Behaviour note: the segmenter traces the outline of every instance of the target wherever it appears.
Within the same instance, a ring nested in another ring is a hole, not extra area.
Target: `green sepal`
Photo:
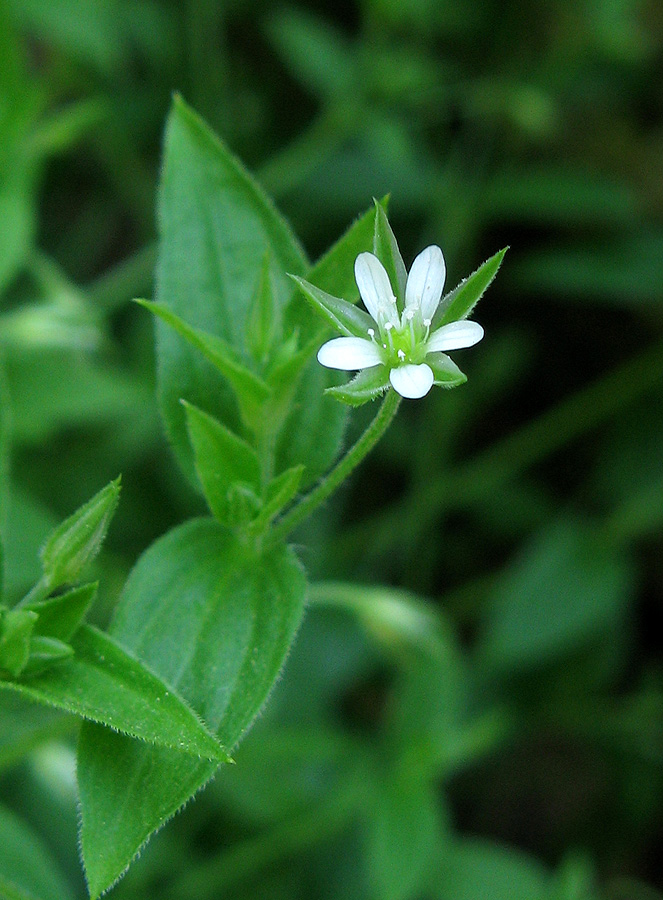
[[[467,377],[452,360],[451,358],[442,352],[434,352],[428,354],[425,359],[426,364],[428,364],[432,370],[434,375],[434,384],[446,388],[451,388],[467,382]]]
[[[260,416],[263,404],[270,394],[270,390],[267,384],[244,364],[232,346],[220,337],[190,326],[168,308],[155,302],[139,299],[135,301],[150,311],[171,327],[192,346],[199,350],[208,361],[224,376],[233,389],[244,421],[249,427],[254,427]]]
[[[433,318],[432,331],[445,324],[467,318],[495,277],[509,247],[505,247],[486,261],[473,273],[458,284],[453,290],[443,297]]]
[[[13,677],[18,677],[24,670],[29,658],[32,634],[38,615],[34,611],[23,609],[5,609],[0,609],[0,678],[4,672]]]
[[[380,396],[390,387],[389,370],[386,366],[381,365],[362,370],[348,383],[326,389],[325,393],[350,406],[358,407]]]
[[[365,312],[347,301],[335,297],[318,288],[301,277],[291,275],[290,277],[295,281],[313,308],[327,323],[331,325],[344,336],[354,336],[366,338],[369,329],[375,329],[376,325],[372,318]]]
[[[64,584],[75,582],[83,569],[98,554],[117,506],[120,492],[120,478],[118,477],[104,488],[55,529],[47,540],[41,552],[41,556],[45,581],[50,591]]]
[[[373,246],[373,251],[384,267],[388,275],[393,290],[395,291],[399,307],[402,311],[405,301],[405,292],[407,277],[407,271],[394,234],[388,220],[382,204],[375,200],[375,220]]]
[[[280,307],[271,269],[269,252],[265,252],[257,288],[248,311],[246,334],[247,346],[256,364],[264,368],[268,363],[272,348],[281,335]]]
[[[20,674],[24,677],[39,674],[59,663],[70,658],[74,655],[74,650],[69,644],[56,638],[43,635],[33,635],[30,645],[29,659]]]
[[[57,596],[34,602],[28,602],[24,608],[36,612],[39,617],[35,625],[34,634],[53,638],[63,642],[68,642],[81,625],[97,593],[98,583],[95,582],[76,587]]]
[[[194,454],[196,468],[206,499],[215,518],[223,524],[234,525],[238,523],[237,494],[236,485],[246,485],[254,495],[259,494],[261,473],[258,456],[252,447],[215,418],[183,400],[182,403],[186,411],[187,423]],[[235,493],[232,499],[230,495],[231,487]]]
[[[284,471],[271,481],[266,489],[263,508],[251,525],[252,531],[259,533],[265,530],[272,520],[296,495],[305,469],[305,465],[299,464]]]

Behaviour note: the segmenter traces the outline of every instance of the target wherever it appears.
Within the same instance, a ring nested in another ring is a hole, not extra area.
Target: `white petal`
[[[425,396],[433,385],[434,377],[432,370],[426,363],[416,365],[410,364],[392,369],[389,376],[393,387],[402,397],[414,399]]]
[[[443,255],[441,249],[433,244],[421,252],[415,259],[408,276],[406,287],[406,307],[421,309],[422,320],[432,319],[440,300],[445,281],[446,269]]]
[[[357,337],[339,337],[329,341],[320,348],[317,355],[318,361],[325,367],[349,371],[372,367],[382,363],[380,351],[376,344],[369,340]]]
[[[362,299],[366,308],[375,321],[382,325],[389,320],[394,324],[399,320],[392,288],[387,273],[382,264],[374,254],[367,252],[363,252],[358,255],[355,261],[355,278]]]
[[[435,331],[429,338],[426,344],[426,352],[455,350],[472,346],[480,341],[485,333],[482,327],[478,322],[463,320],[445,325]]]

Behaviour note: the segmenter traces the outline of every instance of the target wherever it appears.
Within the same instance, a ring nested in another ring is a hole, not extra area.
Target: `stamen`
[[[401,361],[405,361],[406,356],[405,352],[401,349],[399,349],[397,353],[398,357]]]
[[[423,320],[423,323],[426,329],[424,339],[424,341],[427,341],[429,336],[430,329],[432,322],[431,318],[427,318]]]
[[[370,327],[367,331],[367,332],[370,338],[373,343],[377,343],[375,339],[375,329],[371,328]]]
[[[392,332],[394,325],[392,322],[389,321],[384,324],[384,329],[386,332],[390,351],[392,354],[394,350],[394,346]]]

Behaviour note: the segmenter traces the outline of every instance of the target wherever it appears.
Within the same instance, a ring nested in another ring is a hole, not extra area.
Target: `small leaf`
[[[433,319],[432,330],[434,330],[442,325],[467,318],[495,277],[500,267],[508,248],[506,247],[487,260],[473,273],[457,285],[453,290],[443,297]]]
[[[375,366],[361,371],[348,383],[326,389],[325,393],[350,406],[358,407],[382,395],[390,387],[389,372],[387,366]]]
[[[435,380],[433,384],[447,388],[451,388],[467,382],[467,377],[453,361],[450,357],[441,352],[435,352],[427,355],[424,361],[429,365],[433,372]]]
[[[92,561],[99,551],[118,503],[120,488],[119,478],[109,484],[58,527],[47,540],[41,554],[45,577],[51,591],[64,584],[76,581],[83,568]]]
[[[41,635],[34,635],[30,643],[30,653],[29,658],[20,676],[26,678],[41,673],[74,655],[74,650],[70,645],[57,639]]]
[[[355,304],[359,299],[359,293],[354,277],[354,262],[359,253],[372,250],[375,224],[375,209],[371,206],[313,266],[307,273],[308,281],[314,283],[320,290]],[[295,292],[286,311],[287,330],[298,330],[306,340],[320,333],[318,317],[310,314],[311,306],[301,303],[301,296]]]
[[[233,524],[233,519],[229,497],[229,489],[238,482],[248,485],[256,495],[260,490],[260,464],[257,455],[251,446],[211,416],[189,403],[183,402],[186,410],[188,426],[194,452],[196,468],[209,506],[217,520],[223,524]]]
[[[191,345],[201,352],[206,359],[225,377],[233,389],[245,422],[250,426],[254,425],[264,400],[270,396],[270,389],[258,376],[245,366],[234,349],[220,337],[191,327],[168,308],[159,304],[144,300],[136,300],[139,304],[155,314],[170,326]]]
[[[33,603],[28,602],[24,608],[32,610],[38,613],[39,618],[35,626],[34,634],[55,638],[65,642],[69,641],[84,620],[85,616],[96,596],[98,583],[90,583],[70,590],[57,596]]]
[[[271,481],[267,488],[265,495],[264,506],[251,525],[252,531],[259,533],[265,529],[276,515],[294,498],[297,493],[305,467],[300,464],[285,471]]]
[[[325,321],[342,334],[346,336],[356,336],[366,338],[369,329],[376,330],[376,325],[370,315],[352,304],[328,294],[302,278],[295,276],[291,276],[313,308]]]
[[[407,276],[407,272],[394,234],[392,230],[383,207],[379,202],[375,200],[375,226],[373,244],[373,252],[382,263],[389,277],[390,282],[400,304],[400,308],[404,305]]]
[[[273,344],[278,338],[281,332],[280,311],[276,290],[271,271],[270,257],[268,252],[264,255],[263,264],[256,292],[249,308],[247,322],[247,344],[255,362],[264,367],[268,362]]]
[[[43,672],[19,681],[0,680],[0,689],[14,690],[25,697],[107,725],[141,740],[160,744],[189,754],[225,762],[228,756],[197,716],[175,691],[123,649],[113,638],[85,624],[77,632],[72,641],[74,656]],[[45,650],[43,641],[38,646]]]
[[[35,612],[24,609],[15,609],[9,610],[0,608],[0,680],[4,671],[14,677],[18,677],[25,668],[29,659],[31,636],[38,617]]]

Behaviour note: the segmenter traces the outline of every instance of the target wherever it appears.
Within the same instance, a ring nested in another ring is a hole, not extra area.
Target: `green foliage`
[[[282,546],[257,554],[211,520],[194,520],[167,534],[144,555],[128,580],[111,632],[185,698],[229,750],[236,744],[263,704],[285,659],[302,614],[305,588],[304,574],[291,552]],[[182,755],[136,743],[106,730],[91,726],[83,729],[78,761],[82,814],[82,849],[87,876],[93,897],[109,887],[128,865],[147,837],[208,781],[217,766],[203,760],[183,761]],[[109,853],[108,821],[115,824]]]

